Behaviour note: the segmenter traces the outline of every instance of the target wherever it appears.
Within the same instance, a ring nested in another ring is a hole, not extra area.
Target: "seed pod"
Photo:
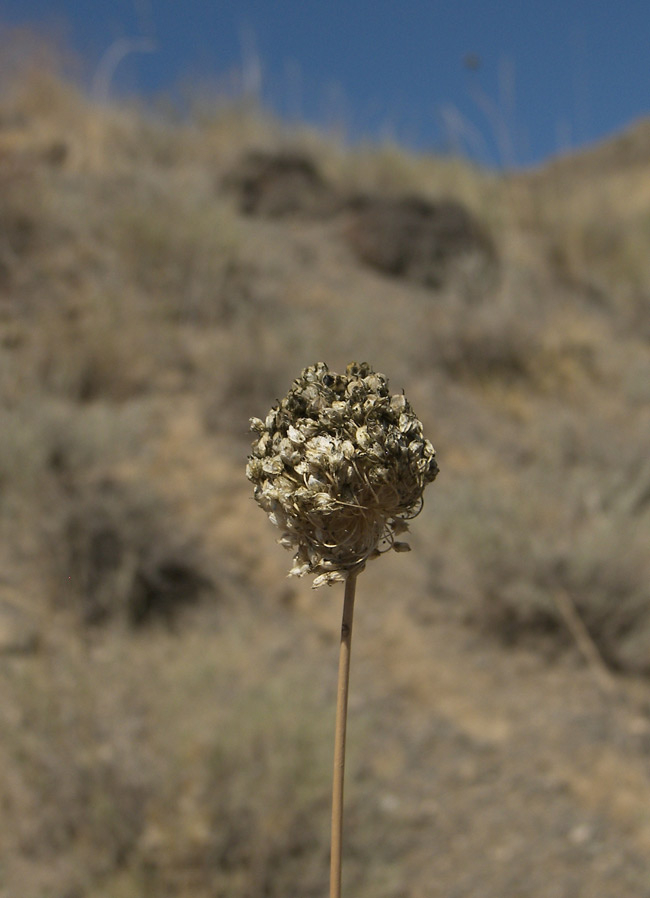
[[[322,361],[304,370],[281,402],[269,412],[265,419],[251,418],[251,428],[255,434],[246,474],[255,486],[254,497],[281,531],[281,544],[296,551],[290,575],[316,574],[314,587],[346,578],[350,572],[359,572],[368,560],[385,550],[408,551],[408,545],[394,538],[408,529],[407,521],[421,511],[424,487],[434,480],[439,470],[432,444],[422,436],[422,427],[404,394],[390,395],[387,378],[366,364],[350,363],[344,375],[332,373]]]

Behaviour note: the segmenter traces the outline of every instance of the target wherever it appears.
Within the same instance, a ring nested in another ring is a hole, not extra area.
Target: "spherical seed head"
[[[265,420],[251,418],[251,429],[256,432],[247,466],[247,475],[254,485],[254,497],[282,533],[280,544],[296,551],[290,575],[316,574],[314,586],[345,579],[349,573],[362,570],[367,560],[387,549],[406,551],[409,545],[394,538],[408,529],[407,522],[421,511],[424,489],[439,473],[433,446],[423,436],[422,427],[404,394],[390,395],[387,378],[365,363],[348,365],[344,375],[331,373],[325,363],[320,362],[303,370],[284,399],[271,409]]]

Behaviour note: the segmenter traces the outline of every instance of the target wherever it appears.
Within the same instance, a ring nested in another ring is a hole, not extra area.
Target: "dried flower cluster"
[[[407,520],[418,514],[422,507],[424,487],[439,473],[432,444],[423,437],[422,426],[403,394],[390,395],[387,378],[366,364],[348,364],[345,375],[335,374],[322,362],[303,370],[285,398],[271,410],[265,420],[251,418],[251,429],[256,433],[247,467],[247,477],[253,482],[255,499],[283,533],[279,543],[296,551],[291,575],[317,574],[314,587],[344,579],[350,571],[361,571],[367,560],[387,549],[408,550],[408,545],[394,538],[408,530]]]

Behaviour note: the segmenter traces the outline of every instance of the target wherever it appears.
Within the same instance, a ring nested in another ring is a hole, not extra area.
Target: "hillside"
[[[411,555],[388,553],[360,576],[352,663],[343,891],[361,898],[639,898],[650,893],[650,461],[650,153],[646,123],[606,145],[533,172],[498,176],[458,160],[413,156],[394,146],[351,150],[306,129],[289,131],[246,104],[202,104],[188,120],[123,106],[96,109],[71,83],[38,66],[3,84],[0,106],[0,716],[1,898],[258,898],[313,898],[327,893],[330,770],[341,593],[286,577],[290,562],[245,481],[249,416],[263,416],[305,366],[324,359],[333,371],[366,359],[408,395],[437,451],[441,471],[412,527]]]

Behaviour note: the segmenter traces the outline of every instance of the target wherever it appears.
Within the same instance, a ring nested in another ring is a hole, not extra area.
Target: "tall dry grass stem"
[[[600,688],[610,695],[616,692],[617,684],[596,644],[591,636],[572,599],[566,591],[558,589],[551,593],[562,618]]]

